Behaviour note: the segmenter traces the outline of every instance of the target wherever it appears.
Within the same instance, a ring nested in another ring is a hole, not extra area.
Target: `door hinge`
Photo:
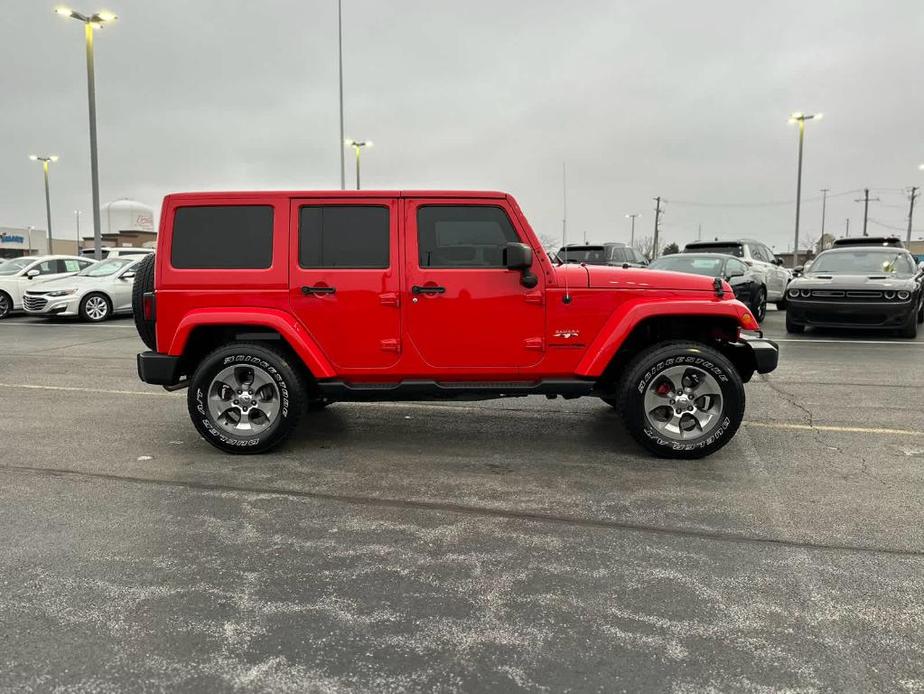
[[[401,347],[400,340],[395,338],[390,339],[386,339],[380,340],[380,349],[383,351],[400,353]]]
[[[528,338],[524,340],[524,347],[526,350],[537,351],[544,351],[544,339],[540,337],[535,337],[533,338]]]
[[[399,294],[396,292],[387,292],[379,295],[381,305],[392,306],[399,306]]]
[[[527,303],[542,305],[544,302],[544,293],[541,291],[536,291],[525,294],[525,299]]]

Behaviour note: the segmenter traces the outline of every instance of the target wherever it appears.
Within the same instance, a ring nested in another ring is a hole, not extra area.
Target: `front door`
[[[397,205],[394,199],[350,198],[346,199],[305,199],[292,201],[290,220],[290,302],[295,313],[330,361],[340,370],[368,370],[383,369],[394,365],[400,357],[399,260]]]
[[[504,268],[504,246],[510,242],[526,242],[526,237],[514,224],[515,216],[502,200],[417,199],[406,201],[405,242],[407,268],[403,291],[408,336],[424,361],[431,367],[441,369],[491,370],[528,367],[537,364],[543,358],[545,317],[543,278],[534,259],[534,273],[539,276],[539,285],[529,289],[521,285],[521,272]]]

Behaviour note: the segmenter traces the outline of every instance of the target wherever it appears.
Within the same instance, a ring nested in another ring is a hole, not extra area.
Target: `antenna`
[[[567,244],[567,199],[566,176],[566,164],[562,161],[562,191],[563,207],[562,230],[562,245],[564,249]],[[566,258],[562,268],[564,275],[564,286],[565,294],[562,301],[566,304],[571,303],[571,298],[568,287],[567,252],[565,254]]]

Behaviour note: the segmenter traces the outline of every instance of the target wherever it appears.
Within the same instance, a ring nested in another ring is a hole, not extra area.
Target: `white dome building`
[[[122,198],[106,204],[101,207],[102,234],[115,234],[128,231],[154,232],[154,213],[153,208],[140,202],[126,198]]]
[[[139,247],[156,248],[156,231],[154,225],[154,211],[152,207],[138,201],[124,198],[101,205],[101,238],[103,247]],[[81,243],[82,249],[92,249],[94,244],[93,236],[83,236]]]

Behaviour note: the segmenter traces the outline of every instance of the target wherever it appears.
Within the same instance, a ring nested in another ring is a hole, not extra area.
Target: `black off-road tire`
[[[154,320],[145,320],[143,306],[143,294],[154,291],[154,279],[155,253],[150,253],[136,267],[132,290],[132,305],[134,322],[140,338],[149,349],[156,350],[155,324]]]
[[[805,329],[804,325],[792,322],[787,312],[786,321],[786,329],[787,333],[800,334],[804,333]]]
[[[602,401],[614,409],[618,411],[621,409],[621,404],[618,398],[606,397],[601,397]]]
[[[921,306],[917,314],[917,324],[924,324],[924,299],[922,299]]]
[[[306,406],[306,387],[303,379],[293,364],[291,357],[281,350],[264,344],[244,343],[233,343],[209,353],[200,363],[191,377],[187,397],[188,410],[192,421],[200,435],[208,442],[224,452],[235,454],[251,454],[265,452],[282,442],[291,434]],[[207,404],[208,390],[214,378],[221,370],[236,364],[258,366],[274,379],[280,396],[278,416],[269,427],[261,432],[245,436],[233,434],[214,421]]]
[[[741,424],[745,408],[745,391],[740,375],[730,361],[715,349],[696,342],[666,342],[654,346],[637,355],[627,367],[619,387],[620,396],[618,400],[626,428],[636,441],[659,457],[678,459],[695,459],[707,456],[719,450],[731,440]],[[685,365],[693,366],[710,374],[718,384],[722,394],[722,409],[716,426],[699,437],[681,441],[665,438],[649,421],[644,410],[644,395],[649,386],[666,368]]]
[[[13,307],[12,298],[6,292],[0,291],[0,320],[8,317],[12,313]]]

